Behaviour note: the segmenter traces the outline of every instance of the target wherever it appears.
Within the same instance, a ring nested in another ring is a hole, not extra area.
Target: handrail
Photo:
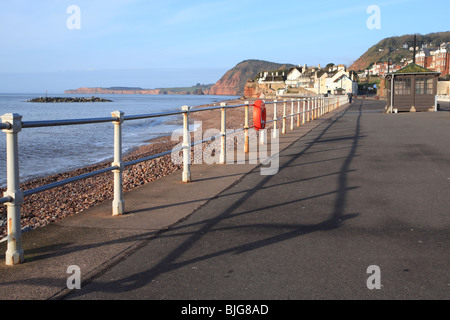
[[[10,196],[6,196],[8,197],[4,197],[0,199],[0,204],[8,203],[9,202],[13,201],[12,197]]]
[[[107,118],[96,118],[74,119],[57,120],[39,121],[28,121],[22,122],[22,128],[33,128],[44,127],[59,126],[72,125],[91,124],[108,122],[117,121],[117,118],[109,117]]]
[[[11,124],[9,123],[0,123],[0,130],[7,130],[11,129]]]
[[[23,253],[20,240],[20,222],[20,206],[25,197],[81,180],[109,172],[114,172],[114,190],[113,215],[123,214],[122,175],[125,167],[162,157],[175,152],[183,151],[183,171],[182,178],[183,182],[190,182],[190,151],[193,146],[216,139],[221,138],[220,163],[225,163],[226,155],[226,136],[244,131],[245,135],[245,152],[248,152],[248,130],[255,128],[249,124],[248,108],[255,105],[247,101],[243,104],[229,105],[222,103],[218,106],[194,108],[184,106],[181,111],[172,111],[146,114],[126,115],[119,111],[112,112],[111,117],[34,121],[22,121],[21,115],[11,113],[3,115],[0,125],[0,130],[6,133],[8,158],[7,167],[7,189],[0,203],[8,205],[8,216],[13,218],[7,231],[15,234],[15,241],[8,243],[8,250],[6,256],[6,265],[13,265],[23,262]],[[111,166],[25,191],[20,190],[18,162],[18,133],[25,128],[32,128],[101,123],[112,122],[114,126],[114,160]],[[121,124],[125,121],[162,117],[183,114],[183,141],[181,146],[164,152],[127,162],[122,162],[122,137]],[[294,116],[297,116],[297,126],[313,120],[330,111],[339,107],[340,102],[348,97],[341,97],[304,97],[297,99],[290,99],[276,100],[265,102],[266,105],[274,105],[274,116],[272,120],[267,120],[266,124],[272,123],[276,130],[278,121],[282,121],[282,133],[286,134],[286,119],[291,118],[291,131],[293,127]],[[221,109],[221,131],[218,135],[197,141],[191,142],[189,127],[189,114],[194,113]],[[245,107],[245,123],[244,127],[228,130],[226,128],[226,109]],[[283,103],[283,116],[278,118],[277,107],[279,103]],[[291,103],[291,112],[288,114],[286,109],[287,103]],[[297,103],[297,112],[294,112],[294,103]],[[261,130],[261,139],[265,133],[265,130]],[[274,130],[274,138],[278,131]],[[300,122],[300,115],[304,116]]]

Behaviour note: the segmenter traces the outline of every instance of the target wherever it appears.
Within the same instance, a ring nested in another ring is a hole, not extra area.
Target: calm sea
[[[108,123],[97,124],[79,125],[39,128],[25,128],[19,134],[19,155],[21,182],[34,178],[41,177],[74,169],[111,159],[113,155],[113,123]],[[32,103],[26,101],[43,95],[29,94],[0,94],[0,115],[7,113],[17,113],[23,116],[22,121],[73,119],[100,117],[110,117],[112,112],[118,110],[122,111],[127,115],[142,114],[180,110],[182,105],[196,106],[238,98],[234,96],[215,96],[175,95],[95,95],[114,102],[90,103]],[[171,135],[174,130],[179,128],[181,124],[179,115],[160,118],[126,121],[123,126],[123,144],[124,152],[133,148],[143,145],[150,139],[162,136]],[[0,133],[0,187],[6,186],[6,139],[4,133]],[[90,97],[93,95],[75,95],[53,94],[48,96],[67,97]]]

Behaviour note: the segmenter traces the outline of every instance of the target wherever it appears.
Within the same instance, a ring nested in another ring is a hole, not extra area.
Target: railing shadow
[[[220,222],[238,215],[243,215],[253,212],[254,210],[238,213],[234,212],[258,191],[273,186],[267,186],[274,176],[266,176],[251,189],[244,192],[235,192],[230,195],[241,193],[243,195],[214,218],[195,223],[175,226],[165,231],[151,232],[104,242],[93,245],[72,246],[71,242],[63,245],[32,249],[27,252],[33,256],[33,260],[40,260],[69,254],[75,252],[120,243],[130,243],[141,242],[141,247],[156,237],[171,237],[188,236],[190,237],[150,269],[107,284],[102,290],[110,292],[121,292],[135,289],[144,286],[160,275],[175,270],[192,263],[205,260],[229,253],[234,253],[238,254],[246,251],[253,250],[275,243],[281,242],[313,232],[322,231],[338,228],[341,222],[356,217],[357,214],[344,214],[348,192],[356,187],[348,187],[347,174],[351,172],[350,165],[355,156],[360,137],[360,126],[361,112],[357,121],[356,130],[351,149],[339,171],[324,176],[338,175],[338,189],[334,191],[315,195],[314,197],[295,199],[292,203],[303,201],[312,198],[335,194],[336,198],[332,215],[326,220],[316,224],[250,224],[228,227],[217,228]],[[176,262],[180,256],[194,246],[203,236],[212,230],[229,230],[256,227],[254,226],[275,230],[288,231],[274,236],[229,248],[180,262]],[[314,146],[314,141],[319,142],[328,130],[346,114],[348,107],[334,120],[323,125],[327,125],[313,142],[306,145],[304,149],[283,164],[279,170],[287,168]],[[90,292],[89,286],[83,284],[84,291],[72,293],[81,296]],[[173,235],[169,232],[186,230],[186,232]],[[228,192],[223,192],[219,197],[230,196]],[[258,174],[259,168],[255,168],[251,174]],[[193,226],[197,228],[194,232],[187,230]],[[289,181],[284,184],[293,183]]]
[[[173,237],[188,236],[180,245],[170,252],[152,267],[147,270],[130,275],[110,283],[101,283],[103,292],[118,293],[137,289],[145,286],[158,276],[173,271],[190,264],[226,254],[232,253],[237,254],[267,246],[318,231],[326,231],[338,228],[344,220],[355,218],[358,214],[345,214],[348,192],[356,187],[348,187],[348,173],[352,172],[350,166],[356,154],[359,142],[361,128],[360,124],[362,112],[360,112],[357,121],[354,137],[350,151],[344,161],[337,175],[338,189],[332,192],[316,195],[318,197],[325,195],[336,194],[332,212],[329,218],[316,224],[260,224],[256,223],[244,225],[220,227],[219,223],[237,215],[244,215],[253,212],[253,210],[238,213],[234,212],[260,190],[265,188],[274,176],[267,176],[261,179],[252,189],[243,191],[239,199],[221,211],[216,217],[196,223],[196,229],[189,230],[194,224],[184,224],[171,228],[166,232],[161,234],[160,237]],[[213,231],[222,231],[256,227],[276,230],[280,230],[284,233],[251,242],[245,243],[179,262],[180,257],[187,252],[207,234]],[[303,150],[289,159],[280,167],[279,172],[288,167],[296,160],[307,152],[315,143],[305,145]],[[346,114],[348,108],[326,126],[314,141],[320,141],[327,131]],[[74,293],[75,296],[81,297],[93,290],[87,285],[83,291]],[[296,199],[291,202],[299,202],[305,199]],[[359,111],[361,111],[362,102],[360,102]],[[185,229],[186,232],[176,233]],[[256,174],[255,170],[252,174]]]

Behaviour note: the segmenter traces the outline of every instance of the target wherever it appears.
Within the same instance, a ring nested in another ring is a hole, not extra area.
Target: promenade
[[[0,261],[0,291],[2,299],[88,299],[217,300],[414,299],[450,299],[450,147],[450,114],[446,112],[384,114],[385,101],[357,99],[349,106],[344,106],[280,137],[279,171],[276,175],[262,176],[260,166],[250,164],[210,165],[192,165],[192,184],[181,183],[181,173],[173,174],[124,194],[127,214],[119,217],[111,217],[111,203],[107,202],[57,223],[22,234],[26,263],[6,268],[3,255]],[[67,290],[68,266],[79,266],[81,273],[81,289]],[[369,266],[378,266],[380,289],[368,289]],[[6,252],[6,243],[0,243],[0,252]]]

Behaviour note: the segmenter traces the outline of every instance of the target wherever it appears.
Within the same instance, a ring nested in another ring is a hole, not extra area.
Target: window
[[[415,82],[416,84],[415,86],[415,90],[416,94],[420,95],[433,94],[433,79],[419,78],[417,78]]]
[[[434,92],[434,80],[432,79],[427,79],[426,85],[425,90],[426,88],[426,94],[433,94]]]
[[[397,95],[410,95],[411,93],[411,79],[395,79],[394,82],[394,93]]]
[[[422,78],[418,79],[416,79],[415,84],[416,84],[415,91],[416,89],[416,94],[420,94],[419,95],[425,94],[425,84],[426,80]]]

